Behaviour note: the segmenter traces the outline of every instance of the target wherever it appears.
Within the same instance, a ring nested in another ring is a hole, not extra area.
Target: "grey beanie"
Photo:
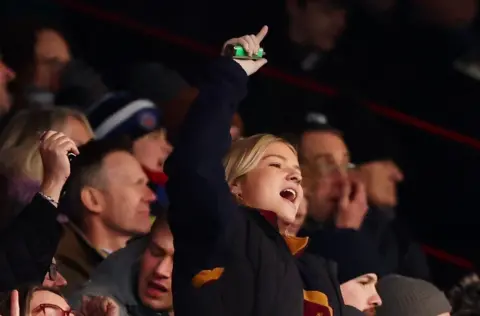
[[[451,306],[444,293],[439,290],[432,284],[423,280],[410,278],[397,275],[390,275],[383,278],[378,282],[377,289],[382,301],[382,305],[377,308],[376,316],[437,316],[451,311]]]

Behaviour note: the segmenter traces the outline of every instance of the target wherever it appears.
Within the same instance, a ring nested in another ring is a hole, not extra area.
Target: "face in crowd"
[[[166,160],[172,151],[173,149],[167,138],[166,130],[162,129],[148,134],[135,141],[133,147],[133,151],[135,156],[142,166],[152,171],[159,172],[163,172],[163,167]]]
[[[382,302],[376,288],[376,284],[378,280],[376,274],[365,274],[354,279],[341,284],[340,288],[345,304],[351,306],[355,307],[361,311],[368,313],[374,313],[375,307],[380,306]]]
[[[173,256],[174,252],[173,237],[166,223],[155,223],[152,232],[151,240],[141,259],[138,287],[138,295],[144,305],[157,312],[170,311],[172,308],[172,296],[171,281],[173,265]]]
[[[240,202],[251,207],[276,213],[280,223],[284,226],[288,226],[294,223],[298,209],[303,198],[303,190],[301,184],[301,174],[296,151],[291,145],[282,140],[271,135],[260,135],[236,141],[233,145],[231,150],[225,161],[227,178],[232,192]]]
[[[82,189],[82,201],[87,209],[92,213],[98,215],[106,226],[126,236],[148,233],[151,227],[150,214],[150,204],[157,198],[148,186],[148,179],[140,164],[133,155],[125,151],[118,151],[108,154],[104,159],[102,165],[102,169],[99,176],[99,185],[96,187],[86,187]]]
[[[347,177],[350,164],[350,155],[345,143],[340,135],[334,131],[313,131],[304,133],[301,141],[302,161],[302,167],[304,175],[304,179],[303,183],[308,201],[308,213],[311,218],[318,222],[322,222],[326,220],[335,212],[341,196],[343,183]]]
[[[325,0],[287,0],[287,11],[289,15],[291,24],[296,30],[296,40],[302,44],[316,48],[318,50],[326,52],[333,50],[336,46],[338,40],[344,31],[346,26],[347,10],[339,1]]]

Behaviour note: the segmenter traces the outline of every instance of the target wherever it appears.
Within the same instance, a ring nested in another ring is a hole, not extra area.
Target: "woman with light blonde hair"
[[[57,107],[46,110],[23,110],[16,114],[9,122],[0,135],[0,168],[16,175],[22,175],[27,177],[32,180],[41,181],[43,173],[43,169],[40,156],[38,151],[39,141],[39,133],[49,130],[56,130],[61,132],[74,141],[78,147],[93,138],[93,133],[90,126],[85,116],[81,112],[66,108]]]
[[[56,107],[51,109],[39,110],[22,110],[12,117],[0,135],[0,186],[1,190],[0,199],[2,203],[2,211],[0,217],[1,226],[6,225],[12,217],[16,215],[32,198],[37,191],[43,178],[43,166],[39,151],[39,133],[49,130],[58,130],[74,141],[77,146],[84,144],[93,137],[93,133],[85,116],[81,113],[67,108]]]
[[[295,222],[296,214],[302,199],[301,175],[296,150],[283,139],[270,135],[257,135],[231,143],[230,125],[237,106],[246,93],[248,77],[265,64],[266,60],[235,59],[225,56],[212,65],[195,102],[190,108],[176,142],[174,150],[165,165],[165,171],[169,178],[167,187],[170,203],[168,215],[169,223],[174,239],[175,250],[173,275],[174,307],[175,315],[253,315],[257,316],[346,315],[363,315],[359,310],[344,308],[335,276],[326,276],[322,259],[304,252],[309,240],[288,235],[288,226]],[[260,43],[268,31],[265,26],[257,35],[249,35],[227,41],[224,50],[224,55],[231,53],[232,45],[242,46],[248,56],[259,51]]]

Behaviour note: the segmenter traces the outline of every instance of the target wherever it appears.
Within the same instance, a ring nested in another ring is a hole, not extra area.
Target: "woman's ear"
[[[240,184],[238,182],[234,182],[236,183],[233,183],[230,187],[232,194],[238,197],[241,197],[242,192]]]

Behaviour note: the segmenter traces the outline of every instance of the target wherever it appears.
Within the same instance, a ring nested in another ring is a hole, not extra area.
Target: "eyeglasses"
[[[58,276],[58,269],[56,264],[55,263],[51,263],[49,267],[48,274],[48,278],[52,281],[56,281],[56,280]]]
[[[56,305],[50,304],[40,304],[39,306],[32,310],[32,313],[36,313],[38,314],[43,313],[43,315],[48,316],[86,316],[81,313],[76,311],[70,310],[64,310],[60,307]]]
[[[309,164],[308,168],[315,176],[324,177],[328,176],[336,172],[343,174],[345,174],[356,167],[355,165],[349,162],[339,164],[332,160],[324,157],[315,160]]]

